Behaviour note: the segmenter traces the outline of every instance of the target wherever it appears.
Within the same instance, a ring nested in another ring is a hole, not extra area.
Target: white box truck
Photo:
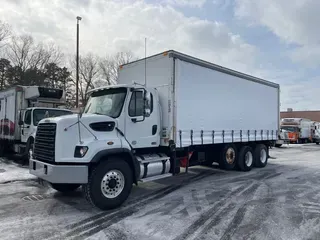
[[[44,119],[39,124],[35,140],[34,151],[29,167],[30,173],[50,183],[53,188],[61,192],[72,191],[81,186],[87,199],[95,206],[103,210],[120,206],[129,196],[133,183],[150,181],[178,174],[181,167],[186,169],[190,166],[200,164],[211,165],[215,160],[223,169],[230,170],[237,169],[249,172],[253,166],[261,168],[267,166],[269,146],[274,145],[278,137],[279,123],[279,85],[229,69],[171,50],[121,66],[119,70],[119,85],[102,87],[92,90],[82,115],[75,115]]]
[[[6,90],[0,91],[0,157],[4,155],[7,151],[12,151],[19,154],[26,160],[29,158],[32,151],[36,131],[39,121],[46,117],[63,115],[68,114],[72,114],[72,112],[66,109],[58,109],[65,105],[65,94],[63,90],[36,86],[16,86]]]

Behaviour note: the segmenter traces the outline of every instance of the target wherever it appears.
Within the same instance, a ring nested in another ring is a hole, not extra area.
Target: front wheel
[[[120,159],[113,158],[106,161],[102,162],[95,167],[91,172],[89,176],[88,183],[83,186],[83,190],[86,198],[91,204],[98,208],[102,210],[106,210],[115,208],[119,206],[127,199],[130,194],[132,188],[133,180],[132,171],[129,166],[128,163]]]

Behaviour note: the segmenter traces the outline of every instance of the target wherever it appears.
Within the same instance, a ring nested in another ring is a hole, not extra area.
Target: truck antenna
[[[146,43],[147,45],[147,38],[145,38],[145,84],[144,84],[146,88],[147,81],[146,77],[147,78],[146,74],[147,76],[146,70],[147,72],[146,67],[146,62],[147,48]]]

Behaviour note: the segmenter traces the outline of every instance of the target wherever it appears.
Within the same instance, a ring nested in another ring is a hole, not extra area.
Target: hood
[[[87,125],[88,124],[96,122],[101,122],[110,121],[117,122],[117,120],[108,116],[104,115],[92,114],[83,114],[80,119],[79,115],[78,117],[78,114],[73,114],[71,115],[67,115],[49,118],[43,119],[39,122],[39,124],[44,123],[60,123],[64,125],[70,123],[68,124],[73,124],[77,122],[79,120],[78,119],[83,123]]]

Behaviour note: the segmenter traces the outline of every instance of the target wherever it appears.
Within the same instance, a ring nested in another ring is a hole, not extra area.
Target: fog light
[[[86,146],[76,146],[75,150],[74,157],[80,158],[84,157],[88,150],[88,147]]]

